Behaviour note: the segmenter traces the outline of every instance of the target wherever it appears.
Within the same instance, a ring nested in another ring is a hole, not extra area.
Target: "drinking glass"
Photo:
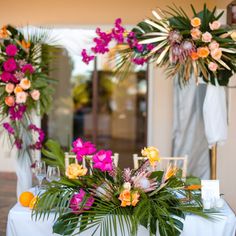
[[[42,186],[42,182],[43,180],[46,176],[46,165],[44,161],[36,161],[35,166],[35,175],[37,179],[39,184],[38,187],[40,190]]]
[[[46,178],[48,182],[57,181],[61,180],[60,179],[60,170],[58,166],[48,166],[47,171],[47,173]]]

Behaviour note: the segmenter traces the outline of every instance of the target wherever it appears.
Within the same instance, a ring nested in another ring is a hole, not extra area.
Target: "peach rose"
[[[193,40],[197,40],[201,38],[202,32],[197,28],[193,28],[191,31],[191,35],[193,39]]]
[[[218,60],[220,60],[222,55],[222,51],[219,47],[218,49],[215,49],[211,51],[211,55],[213,59]]]
[[[209,49],[212,50],[220,48],[219,47],[219,43],[215,42],[217,41],[212,41],[209,45]]]
[[[201,19],[197,17],[196,17],[192,19],[191,20],[191,25],[194,27],[199,27],[201,24]]]
[[[208,32],[204,32],[206,33],[202,34],[202,41],[208,43],[209,41],[210,43],[212,39],[212,35]]]
[[[214,72],[215,71],[218,69],[218,65],[216,63],[212,62],[211,61],[208,65],[208,68],[212,71]]]
[[[221,24],[219,21],[214,21],[211,23],[209,23],[209,26],[211,30],[216,30],[220,28]]]
[[[17,104],[24,103],[26,102],[28,94],[27,93],[22,91],[23,92],[18,92],[16,95],[16,102]]]
[[[29,80],[26,78],[25,78],[21,80],[19,85],[20,85],[21,88],[25,90],[29,89],[31,87],[31,83],[30,80]]]
[[[131,192],[129,190],[125,190],[121,192],[118,199],[121,201],[121,206],[123,207],[130,206],[131,204]]]
[[[38,99],[39,101],[40,96],[40,92],[37,90],[33,90],[30,94],[33,100],[37,101]]]
[[[197,49],[197,53],[200,58],[204,58],[208,57],[208,56],[210,52],[208,48],[209,47],[201,47]]]
[[[15,85],[11,83],[7,83],[9,84],[6,84],[5,91],[10,94],[11,93],[14,91]]]
[[[198,59],[199,57],[197,52],[192,52],[190,55],[192,59],[193,61],[194,59],[194,61]]]
[[[79,177],[83,176],[87,174],[87,168],[85,168],[81,165],[73,163],[74,164],[70,164],[67,168],[66,172],[66,176],[70,179],[77,179],[77,177]]]
[[[138,192],[134,192],[133,194],[132,192],[132,204],[131,202],[132,206],[136,206],[139,201],[140,194]]]
[[[18,85],[17,85],[14,90],[15,95],[16,94],[23,91],[23,89]]]
[[[230,35],[233,40],[236,41],[236,31],[233,31]]]
[[[121,201],[121,206],[124,207],[132,205],[132,206],[136,206],[136,205],[139,201],[140,194],[137,192],[133,192],[132,194],[129,190],[125,190],[121,192],[118,199]]]
[[[15,98],[12,96],[7,96],[5,99],[5,104],[10,107],[14,106],[15,102]]]

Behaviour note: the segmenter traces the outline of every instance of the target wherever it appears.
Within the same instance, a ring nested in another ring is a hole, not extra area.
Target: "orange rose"
[[[204,58],[208,57],[208,56],[210,52],[208,48],[209,47],[201,47],[197,49],[197,53],[200,58]]]
[[[194,59],[194,61],[198,59],[199,57],[197,52],[192,52],[190,55],[192,59],[193,61]]]
[[[192,19],[191,20],[191,25],[194,27],[199,27],[201,24],[201,19],[197,17],[196,17]]]
[[[133,206],[137,206],[135,205],[139,202],[139,198],[140,196],[138,192],[134,192],[132,193],[128,190],[123,190],[120,194],[118,199],[121,201],[121,206],[124,207],[132,205]]]
[[[17,85],[14,90],[15,95],[16,94],[23,91],[23,89],[18,85]]]
[[[5,104],[10,107],[14,106],[15,102],[15,98],[12,96],[7,96],[5,99]]]
[[[133,194],[132,192],[132,206],[136,206],[139,201],[140,194],[138,192],[134,192]]]

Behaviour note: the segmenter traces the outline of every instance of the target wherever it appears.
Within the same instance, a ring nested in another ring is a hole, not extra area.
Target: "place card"
[[[204,209],[209,209],[218,207],[219,204],[221,199],[220,198],[219,181],[220,180],[201,180],[201,193],[203,204]]]

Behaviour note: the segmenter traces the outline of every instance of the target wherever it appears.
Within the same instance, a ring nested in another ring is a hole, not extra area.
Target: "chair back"
[[[180,157],[161,157],[159,162],[156,168],[156,170],[165,170],[169,167],[168,166],[172,165],[172,167],[176,167],[182,170],[182,177],[185,178],[187,174],[187,155]],[[133,154],[133,157],[134,169],[138,169],[141,161],[147,160],[149,158],[138,156],[137,154]]]

